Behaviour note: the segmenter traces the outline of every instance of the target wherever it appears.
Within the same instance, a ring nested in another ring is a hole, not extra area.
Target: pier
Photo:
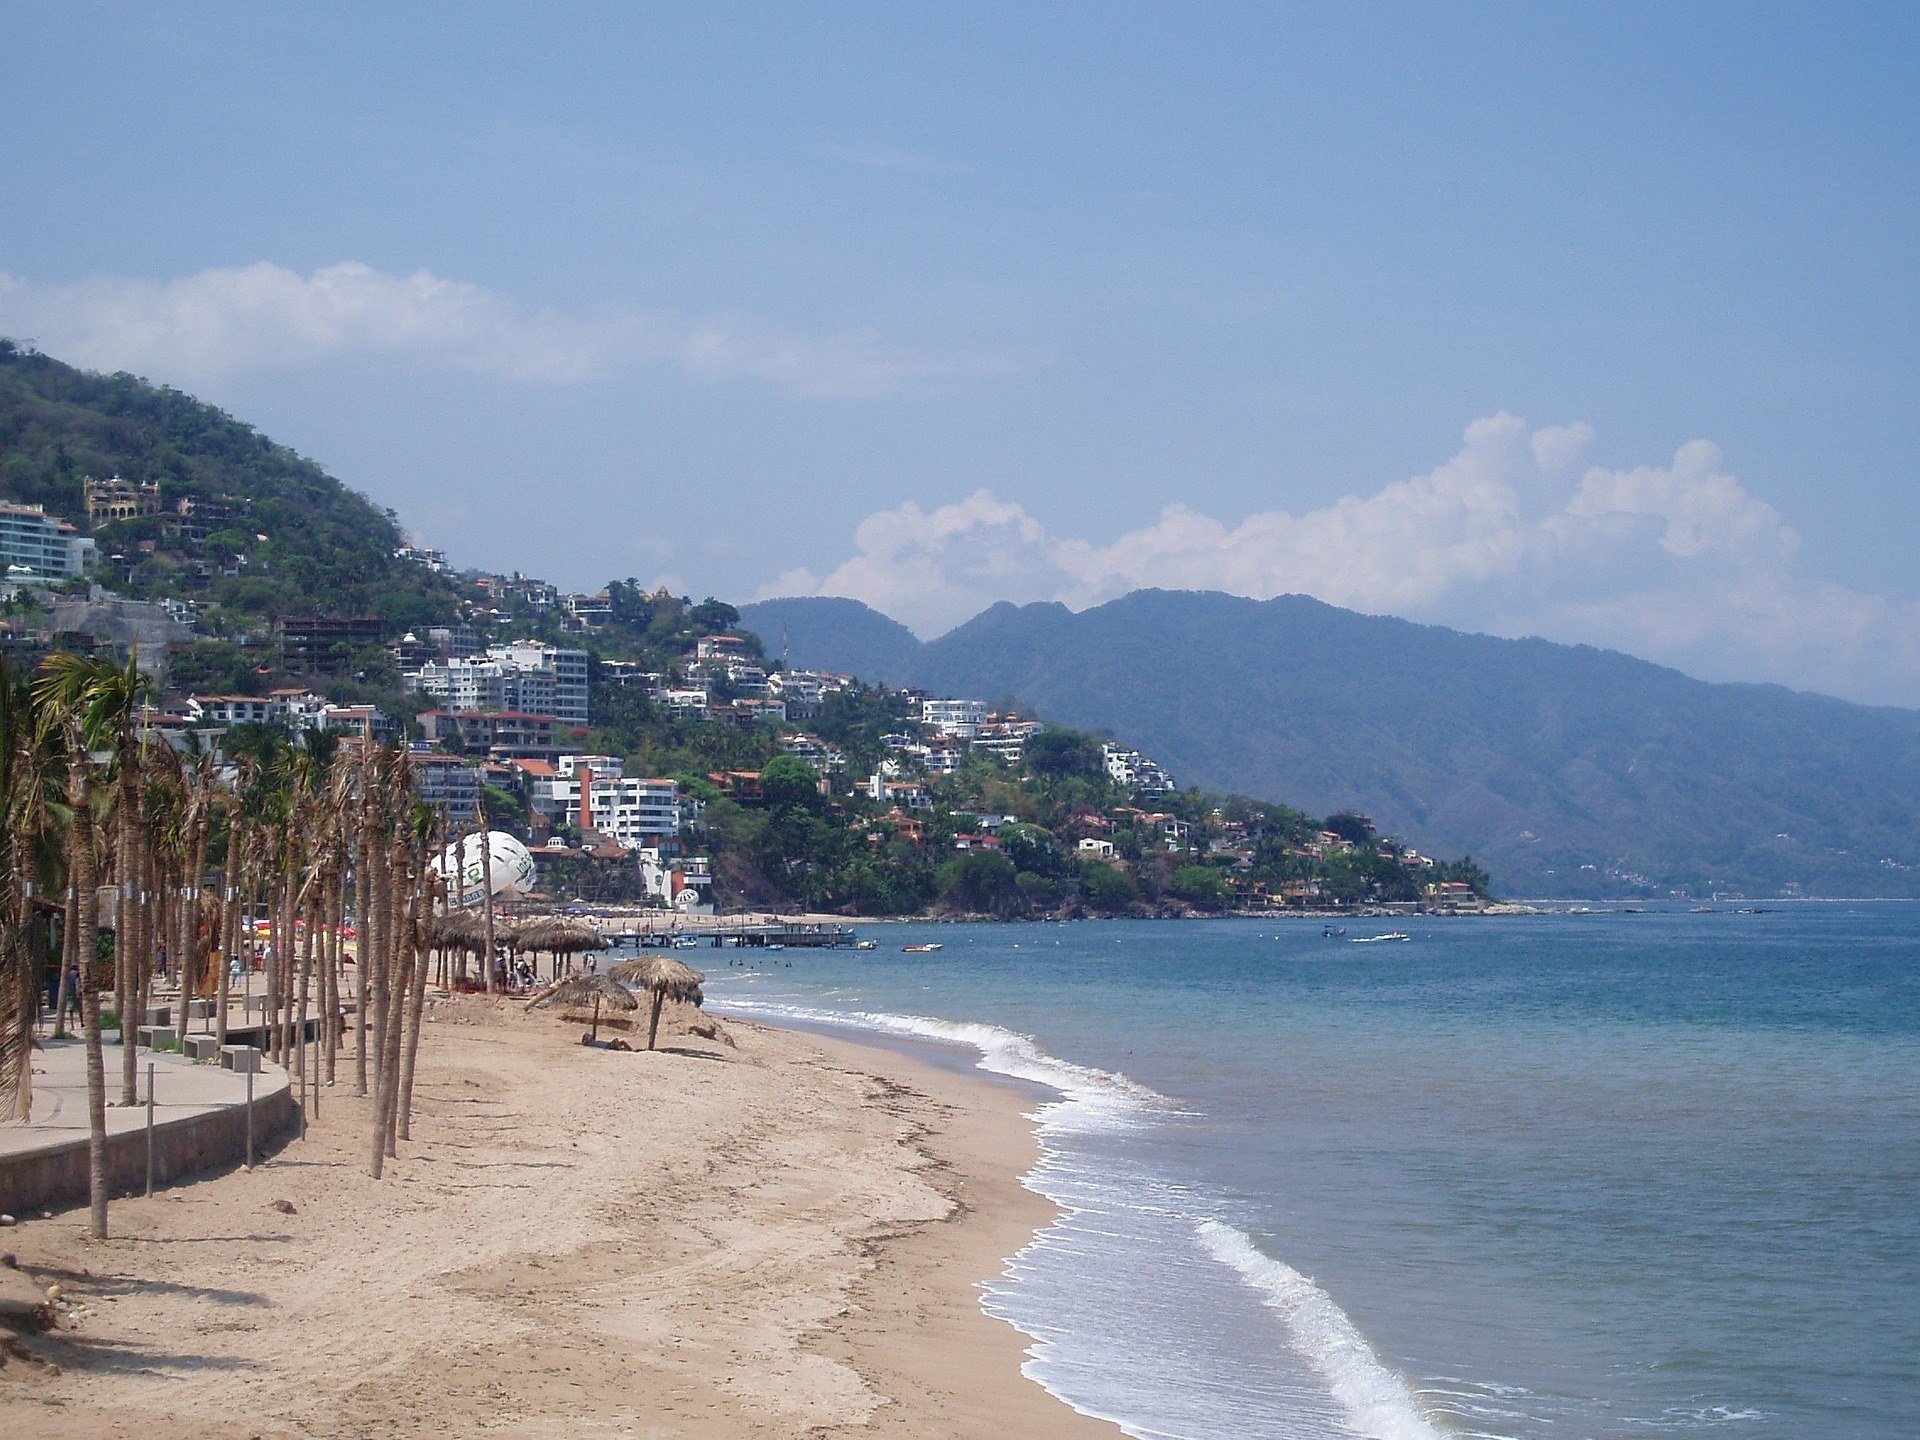
[[[691,940],[701,947],[784,948],[853,948],[857,942],[853,928],[831,924],[759,920],[731,923],[720,921],[693,928],[680,928],[670,925],[604,932],[618,947],[663,948]]]

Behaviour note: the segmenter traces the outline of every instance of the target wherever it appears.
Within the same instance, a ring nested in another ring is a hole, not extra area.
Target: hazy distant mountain
[[[834,656],[830,669],[872,681],[893,680],[907,673],[917,659],[922,643],[906,626],[856,600],[821,597],[797,601],[775,601],[741,607],[742,623],[759,635],[770,658],[786,657],[793,668],[820,668],[826,664],[817,657]]]
[[[1808,894],[1920,895],[1920,712],[1863,706],[1771,686],[1710,684],[1623,654],[1541,641],[1500,639],[1346,611],[1300,596],[1258,602],[1215,593],[1142,591],[1076,615],[1060,605],[996,606],[937,640],[921,643],[894,622],[855,601],[807,598],[746,605],[742,620],[792,663],[984,698],[1019,697],[1059,723],[1107,729],[1166,765],[1179,781],[1287,801],[1321,813],[1349,806],[1369,812],[1384,829],[1441,854],[1473,853],[1507,893],[1597,896],[1723,889],[1768,896],[1799,886]]]

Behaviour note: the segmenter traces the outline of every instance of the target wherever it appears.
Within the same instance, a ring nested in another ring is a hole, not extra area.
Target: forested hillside
[[[987,699],[1013,695],[1062,723],[1106,729],[1149,752],[1180,780],[1320,809],[1355,807],[1424,849],[1479,857],[1509,894],[1592,896],[1740,891],[1749,894],[1920,895],[1920,712],[1865,707],[1770,686],[1712,685],[1618,653],[1539,641],[1498,639],[1345,611],[1299,596],[1259,602],[1213,593],[1143,591],[1078,614],[1058,605],[1000,606],[891,662],[877,677]],[[846,601],[800,599],[744,606],[743,624],[787,637],[793,663],[829,668],[870,653],[878,618],[851,614]]]
[[[0,339],[0,498],[35,504],[86,529],[83,480],[113,476],[160,485],[163,514],[107,525],[95,536],[105,557],[100,580],[133,598],[179,597],[200,603],[209,632],[232,632],[292,613],[374,614],[395,628],[447,619],[455,612],[453,585],[421,566],[394,557],[404,539],[393,517],[301,456],[213,406],[130,375],[90,373]],[[176,506],[184,497],[208,504],[213,521],[182,529]]]

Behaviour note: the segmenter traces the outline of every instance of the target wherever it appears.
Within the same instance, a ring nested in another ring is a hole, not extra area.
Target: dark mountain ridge
[[[840,670],[862,661],[865,677],[985,698],[1015,696],[1061,723],[1108,730],[1166,765],[1179,780],[1327,810],[1356,807],[1425,849],[1475,855],[1507,893],[1598,897],[1682,893],[1920,895],[1920,711],[1866,707],[1768,685],[1711,684],[1617,652],[1532,639],[1508,640],[1347,611],[1298,595],[1261,602],[1210,592],[1140,591],[1077,614],[1057,604],[997,605],[934,641],[901,645],[895,623],[850,600],[773,600],[743,607],[743,624],[784,638],[791,664]]]

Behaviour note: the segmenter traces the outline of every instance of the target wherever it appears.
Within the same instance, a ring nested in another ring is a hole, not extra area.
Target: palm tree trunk
[[[208,817],[203,813],[196,817],[194,829],[189,838],[190,871],[187,881],[186,893],[190,916],[182,958],[189,962],[184,969],[176,1036],[183,1050],[188,1032],[190,1007],[205,982],[213,978],[202,973],[205,962],[200,941],[204,910],[201,899],[205,876],[209,831]]]
[[[480,814],[481,896],[485,950],[483,961],[485,971],[484,982],[485,993],[491,995],[496,993],[495,972],[495,930],[491,883],[491,859],[490,832],[483,807]]]
[[[385,958],[389,880],[384,847],[375,842],[368,847],[373,874],[369,888],[370,911],[362,914],[362,984],[367,987],[372,1009],[374,1123],[371,1128],[370,1174],[377,1179],[382,1175],[386,1150],[384,1128],[387,1078],[384,1063],[388,992]]]
[[[69,871],[69,881],[62,919],[60,973],[56,1002],[56,1018],[52,1038],[67,1038],[66,1015],[75,998],[73,991],[78,960],[77,940],[78,918],[77,891]]]
[[[120,1018],[121,1072],[119,1105],[132,1108],[138,1104],[138,1059],[135,1041],[139,1017],[134,1010],[138,999],[135,972],[137,938],[135,912],[139,899],[134,872],[134,775],[128,770],[121,776],[113,862],[116,870],[117,888],[114,941],[116,964],[116,1007]]]
[[[216,1044],[223,1047],[227,1042],[232,963],[240,953],[239,899],[242,855],[244,847],[244,829],[236,813],[230,811],[227,855],[223,871],[222,908],[222,940],[217,981]]]
[[[648,1036],[648,1048],[651,1052],[655,1047],[658,1027],[662,1012],[665,995],[663,990],[657,988],[652,991],[651,1002],[651,1012]]]
[[[326,1011],[326,1042],[323,1054],[324,1078],[329,1087],[335,1083],[337,1059],[342,1040],[341,977],[342,930],[344,921],[344,886],[337,868],[331,876],[328,898],[329,929],[324,980],[324,1003]]]
[[[397,1118],[398,1139],[411,1139],[410,1124],[414,1078],[423,1013],[430,951],[422,941],[425,921],[431,910],[429,890],[423,865],[414,905],[416,919],[409,991],[408,1027],[405,1037]]]
[[[108,1187],[106,1157],[106,1077],[101,1026],[98,965],[95,950],[98,927],[98,900],[92,836],[92,811],[84,757],[74,759],[70,784],[73,848],[71,867],[77,904],[75,943],[79,961],[83,1036],[85,1044],[88,1095],[90,1230],[95,1239],[108,1237]]]
[[[321,908],[318,899],[310,899],[306,909],[306,933],[302,942],[302,954],[297,1013],[294,1032],[294,1051],[297,1071],[304,1081],[308,1060],[306,1039],[310,996],[319,937]]]
[[[389,894],[389,947],[387,1024],[384,1039],[382,1069],[385,1073],[384,1101],[381,1128],[388,1157],[397,1158],[396,1124],[406,995],[411,972],[410,957],[411,928],[404,922],[412,900],[411,877],[404,849],[396,846],[394,870],[396,881]]]
[[[371,847],[367,827],[363,826],[355,865],[356,957],[355,985],[356,1011],[355,1021],[356,1039],[355,1065],[356,1069],[356,1094],[364,1097],[368,1092],[367,1054],[369,994],[370,914],[372,903],[371,872]],[[362,804],[371,804],[371,800],[363,797]]]

